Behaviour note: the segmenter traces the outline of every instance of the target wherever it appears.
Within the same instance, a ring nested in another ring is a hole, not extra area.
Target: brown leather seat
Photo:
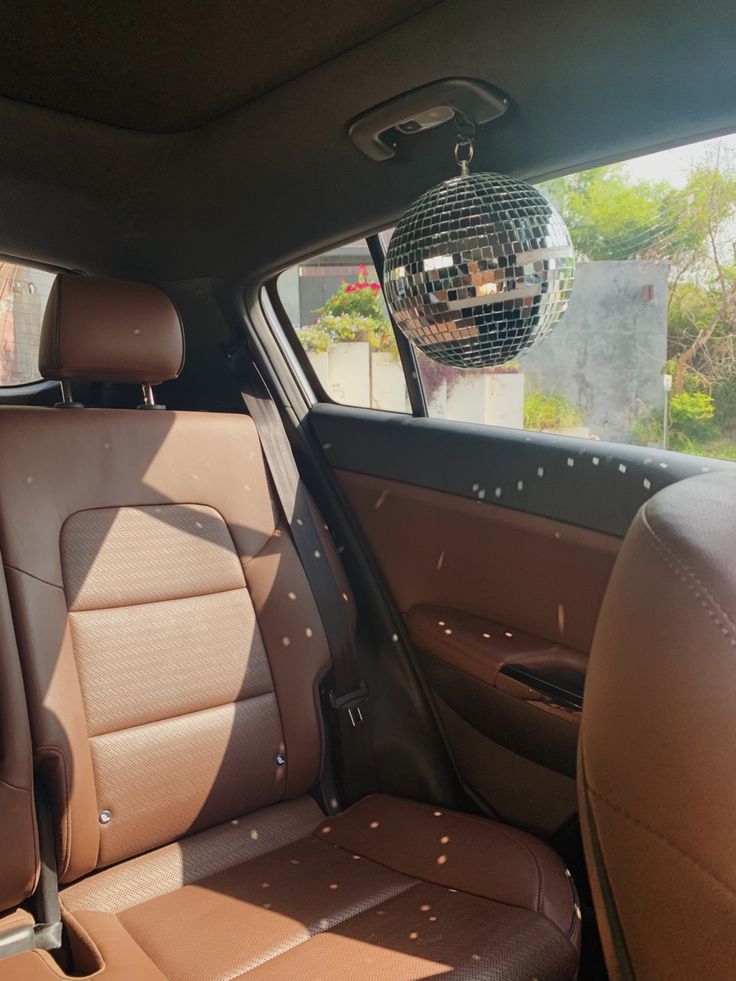
[[[658,493],[642,507],[624,542],[603,605],[588,670],[581,740],[579,786],[589,868],[611,979],[687,981],[694,978],[723,979],[736,977],[736,781],[732,780],[736,733],[736,474],[711,473],[680,482]]]
[[[244,415],[155,411],[13,408],[0,409],[0,540],[30,708],[36,765],[55,800],[62,905],[79,972],[111,979],[214,979],[260,977],[419,979],[441,977],[568,980],[577,974],[579,922],[569,877],[556,855],[539,840],[499,824],[385,796],[370,797],[327,821],[308,792],[319,781],[323,746],[317,684],[330,665],[326,640],[307,579],[272,494],[254,424]],[[156,382],[177,375],[182,361],[182,332],[170,302],[154,288],[62,276],[54,287],[44,328],[41,363],[47,377]],[[60,977],[49,955],[36,951],[0,961],[0,980]]]

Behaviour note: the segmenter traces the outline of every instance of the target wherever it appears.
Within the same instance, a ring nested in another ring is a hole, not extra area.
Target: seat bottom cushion
[[[165,848],[103,872],[67,889],[61,897],[75,930],[96,939],[103,932],[109,950],[124,951],[125,944],[110,945],[110,937],[124,935],[131,950],[169,981],[226,981],[246,976],[254,979],[293,978],[309,981],[350,978],[401,981],[435,978],[571,981],[577,973],[579,921],[571,881],[557,856],[539,840],[494,822],[378,794],[365,799],[341,815],[323,820],[312,800],[290,802],[176,844],[179,871],[172,875]],[[234,842],[254,856],[224,867],[223,841]],[[117,976],[120,965],[107,964],[100,977]],[[158,879],[159,895],[150,895]]]

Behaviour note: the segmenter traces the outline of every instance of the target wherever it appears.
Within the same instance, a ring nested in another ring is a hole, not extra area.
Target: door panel
[[[596,617],[621,539],[533,515],[433,490],[341,470],[337,478],[362,527],[402,613],[406,615],[417,605],[432,604],[481,616],[586,653],[590,648]]]
[[[338,406],[316,405],[309,414],[311,424],[403,616],[422,672],[433,695],[457,768],[467,786],[501,818],[548,836],[576,811],[575,756],[586,666],[601,602],[623,536],[640,505],[662,486],[709,469],[736,469],[734,464],[629,446],[401,416]]]

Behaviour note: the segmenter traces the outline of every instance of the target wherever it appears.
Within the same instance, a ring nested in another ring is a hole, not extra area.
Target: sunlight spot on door
[[[377,510],[381,508],[385,502],[389,492],[388,490],[384,490],[377,499],[374,504],[374,509]]]

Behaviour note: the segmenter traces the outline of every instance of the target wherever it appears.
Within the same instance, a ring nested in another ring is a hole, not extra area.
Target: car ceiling
[[[390,224],[421,191],[454,173],[452,125],[402,140],[394,160],[378,164],[359,153],[346,134],[349,120],[374,105],[432,80],[461,75],[486,80],[508,96],[511,107],[504,117],[479,129],[474,168],[536,178],[736,129],[736,6],[731,2],[597,0],[569,3],[494,3],[487,0],[328,0],[265,2],[150,3],[121,1],[117,3],[1,3],[0,78],[0,253],[95,273],[163,281],[213,276],[242,281],[369,230]]]

